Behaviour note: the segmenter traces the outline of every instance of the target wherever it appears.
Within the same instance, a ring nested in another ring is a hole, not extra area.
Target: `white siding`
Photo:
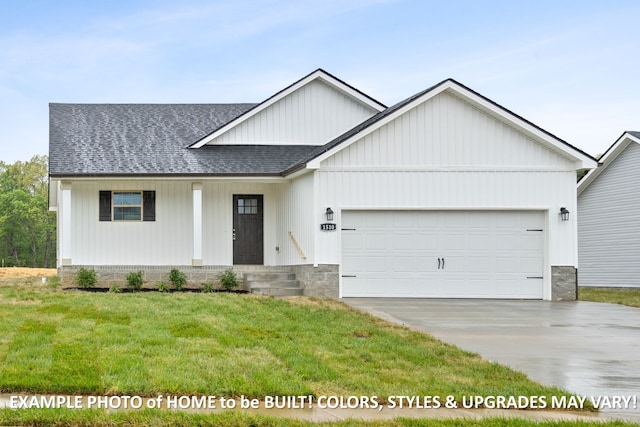
[[[320,81],[316,80],[294,92],[230,130],[214,140],[209,144],[279,144],[322,145],[375,114],[374,110],[356,101],[352,98]]]
[[[191,181],[162,182],[158,181],[106,181],[102,182],[73,182],[71,195],[72,225],[71,257],[73,265],[191,265],[193,256],[193,194]],[[276,187],[283,184],[212,182],[204,181],[202,193],[202,259],[204,265],[233,265],[232,218],[232,194],[260,194],[264,196],[264,265],[276,264],[276,199]],[[156,190],[156,222],[99,222],[99,190]]]
[[[313,181],[314,182],[313,174],[308,174],[295,180],[289,185],[278,186],[279,191],[277,217],[277,245],[281,249],[276,257],[278,265],[292,265],[313,263],[314,257],[314,236],[316,224],[314,213]],[[291,231],[307,259],[302,259],[287,232]]]
[[[600,174],[578,197],[579,285],[602,286],[640,286],[640,180],[638,176],[640,165],[640,145],[632,141],[627,148],[603,170]]]
[[[190,182],[176,182],[168,183],[132,181],[106,182],[73,182],[71,194],[72,222],[71,232],[72,236],[71,258],[74,265],[190,265],[192,258],[192,199]],[[156,222],[125,222],[121,221],[99,222],[99,190],[156,190]]]
[[[421,104],[389,123],[349,146],[322,162],[322,167],[384,167],[393,166],[414,167],[460,167],[535,168],[568,170],[574,168],[570,161],[545,147],[493,117],[475,108],[456,96],[444,92]]]
[[[432,210],[465,209],[473,210],[484,209],[501,210],[516,209],[549,211],[549,255],[552,265],[575,265],[577,249],[575,243],[575,221],[561,222],[558,213],[560,206],[566,206],[571,212],[575,212],[575,172],[411,172],[367,172],[363,171],[345,172],[319,171],[319,204],[337,209],[427,209]],[[337,263],[338,233],[324,233],[320,235],[322,249],[318,256],[318,263]]]
[[[233,194],[250,194],[263,195],[264,251],[264,265],[276,265],[276,229],[275,225],[276,211],[276,187],[281,184],[266,184],[250,182],[242,183],[227,182],[223,181],[219,182],[203,182],[203,265],[233,265],[233,242],[232,238],[233,220]]]

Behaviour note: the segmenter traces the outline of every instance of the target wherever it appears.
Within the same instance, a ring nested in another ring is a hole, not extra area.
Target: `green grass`
[[[0,409],[0,425],[64,426],[93,426],[97,427],[128,426],[132,427],[143,426],[230,426],[234,427],[257,426],[282,427],[292,426],[303,427],[307,426],[356,427],[419,427],[423,426],[444,427],[474,426],[481,427],[622,427],[638,425],[620,421],[603,422],[599,421],[586,422],[580,421],[535,421],[516,418],[499,418],[491,417],[480,419],[418,419],[400,418],[379,421],[350,419],[342,421],[316,423],[308,421],[274,417],[235,411],[211,414],[202,414],[172,411],[147,410],[133,411],[117,411],[108,413],[100,410],[53,409],[47,410],[18,410]]]
[[[586,301],[612,303],[626,305],[632,307],[640,307],[640,289],[635,288],[631,289],[627,288],[602,288],[580,287],[579,290],[579,300]]]
[[[44,287],[35,280],[6,281],[0,281],[0,391],[6,393],[24,392],[33,393],[154,396],[159,395],[207,395],[260,398],[270,395],[296,396],[301,395],[376,396],[381,403],[390,395],[457,397],[473,395],[539,396],[566,395],[564,391],[533,382],[524,375],[434,339],[430,336],[360,313],[337,301],[300,298],[287,300],[246,295],[219,293],[97,293],[78,291],[61,291],[55,282]],[[185,424],[216,425],[221,420],[230,425],[253,423],[253,415],[203,414],[144,411],[106,413],[92,410],[48,410],[0,410],[0,424],[56,424],[57,417],[71,425],[114,425],[183,424],[174,417],[185,417]],[[256,416],[256,425],[282,425],[280,420]],[[396,425],[414,425],[412,421],[398,421]]]

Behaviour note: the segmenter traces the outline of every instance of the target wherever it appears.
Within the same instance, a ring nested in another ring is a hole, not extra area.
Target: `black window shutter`
[[[99,191],[99,221],[111,221],[111,191]]]
[[[143,191],[143,221],[155,221],[155,191]]]

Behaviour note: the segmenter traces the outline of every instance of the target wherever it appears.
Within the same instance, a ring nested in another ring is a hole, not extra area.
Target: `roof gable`
[[[324,168],[374,168],[398,167],[415,170],[430,169],[499,170],[572,171],[574,166],[573,161],[549,149],[504,121],[485,113],[449,91],[443,91],[416,106],[324,160],[320,165]]]
[[[600,167],[591,170],[579,181],[577,191],[579,195],[589,187],[606,168],[610,165],[633,143],[640,144],[640,132],[634,131],[626,131],[610,146],[599,160],[600,164]]]
[[[196,148],[211,144],[297,144],[322,145],[346,130],[387,107],[321,69],[318,69],[269,98],[243,114],[220,127],[189,147]]]
[[[452,79],[448,79],[434,86],[412,96],[381,112],[312,153],[305,161],[307,168],[318,168],[321,162],[334,154],[406,113],[421,104],[444,92],[450,93],[464,100],[465,102],[507,124],[548,149],[576,163],[576,169],[596,167],[597,161],[587,154],[492,101]],[[296,168],[292,168],[291,172],[305,166],[301,164]]]

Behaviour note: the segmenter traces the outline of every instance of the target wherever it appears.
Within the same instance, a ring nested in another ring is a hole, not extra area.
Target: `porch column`
[[[60,256],[60,261],[62,266],[68,265],[72,265],[71,244],[71,192],[72,186],[71,182],[63,181],[61,184],[61,208],[58,214],[61,215],[60,246],[61,253]]]
[[[193,204],[193,249],[192,266],[202,266],[202,182],[192,182]]]

